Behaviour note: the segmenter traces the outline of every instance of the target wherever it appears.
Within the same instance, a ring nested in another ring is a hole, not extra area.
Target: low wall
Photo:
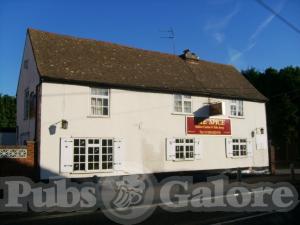
[[[11,146],[0,146],[0,176],[24,176],[32,178],[36,178],[38,174],[37,159],[36,149],[35,146],[35,142],[31,141],[28,141],[26,146],[17,146],[13,145]]]

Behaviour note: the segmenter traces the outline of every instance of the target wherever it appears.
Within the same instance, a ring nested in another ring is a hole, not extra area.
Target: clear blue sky
[[[98,39],[150,50],[173,53],[171,40],[159,38],[166,35],[158,30],[167,30],[172,26],[175,32],[176,53],[180,54],[183,49],[189,48],[203,59],[228,64],[232,64],[239,69],[245,69],[252,66],[262,71],[268,67],[280,68],[291,65],[300,66],[300,35],[260,5],[254,0],[180,0],[134,0],[120,1],[114,0],[107,1],[95,0],[70,1],[54,0],[0,0],[0,93],[15,95],[23,49],[26,31],[28,27],[54,32],[88,38]],[[297,27],[300,27],[300,0],[263,0],[278,13]]]

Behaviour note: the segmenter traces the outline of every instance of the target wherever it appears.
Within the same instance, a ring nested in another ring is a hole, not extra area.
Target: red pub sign
[[[187,125],[186,123],[187,129],[187,133],[190,134],[198,134],[217,135],[230,135],[231,133],[231,126],[230,119],[218,119],[212,118],[192,117],[187,117]]]

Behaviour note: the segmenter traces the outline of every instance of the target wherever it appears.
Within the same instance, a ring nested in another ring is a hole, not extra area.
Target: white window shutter
[[[262,134],[262,135],[263,149],[266,150],[268,149],[268,142],[267,135],[266,134]]]
[[[253,155],[253,141],[251,140],[247,140],[247,155],[250,157],[254,156]]]
[[[60,147],[60,172],[64,173],[68,173],[73,172],[73,138],[61,138]]]
[[[226,115],[226,104],[223,100],[222,103],[222,115]]]
[[[167,138],[166,141],[166,160],[170,161],[175,160],[175,138]]]
[[[226,138],[226,154],[227,158],[232,158],[233,156],[232,140],[231,138],[230,138]]]
[[[195,141],[195,145],[194,150],[195,150],[194,155],[196,160],[199,160],[203,158],[203,152],[202,143],[201,139],[197,138],[195,138],[194,143]]]
[[[119,171],[124,170],[124,162],[125,150],[125,146],[124,139],[118,138],[120,139],[114,139],[114,170],[115,170]]]
[[[268,148],[267,142],[267,138],[265,134],[257,134],[255,139],[256,141],[256,149],[259,150],[264,150]]]

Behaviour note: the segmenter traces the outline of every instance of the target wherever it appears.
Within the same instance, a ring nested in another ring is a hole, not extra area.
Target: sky
[[[181,54],[184,49],[189,49],[198,55],[201,59],[221,63],[234,65],[237,69],[242,70],[253,67],[261,71],[269,67],[278,69],[288,66],[300,66],[300,33],[293,29],[264,7],[255,0],[137,0],[71,0],[0,0],[0,94],[15,95],[19,74],[27,27],[80,37],[112,42],[138,48],[174,54],[172,39],[162,38],[170,35],[167,31],[173,28],[174,34],[175,54]],[[272,8],[275,12],[297,28],[300,28],[300,0],[263,0],[263,2]]]

